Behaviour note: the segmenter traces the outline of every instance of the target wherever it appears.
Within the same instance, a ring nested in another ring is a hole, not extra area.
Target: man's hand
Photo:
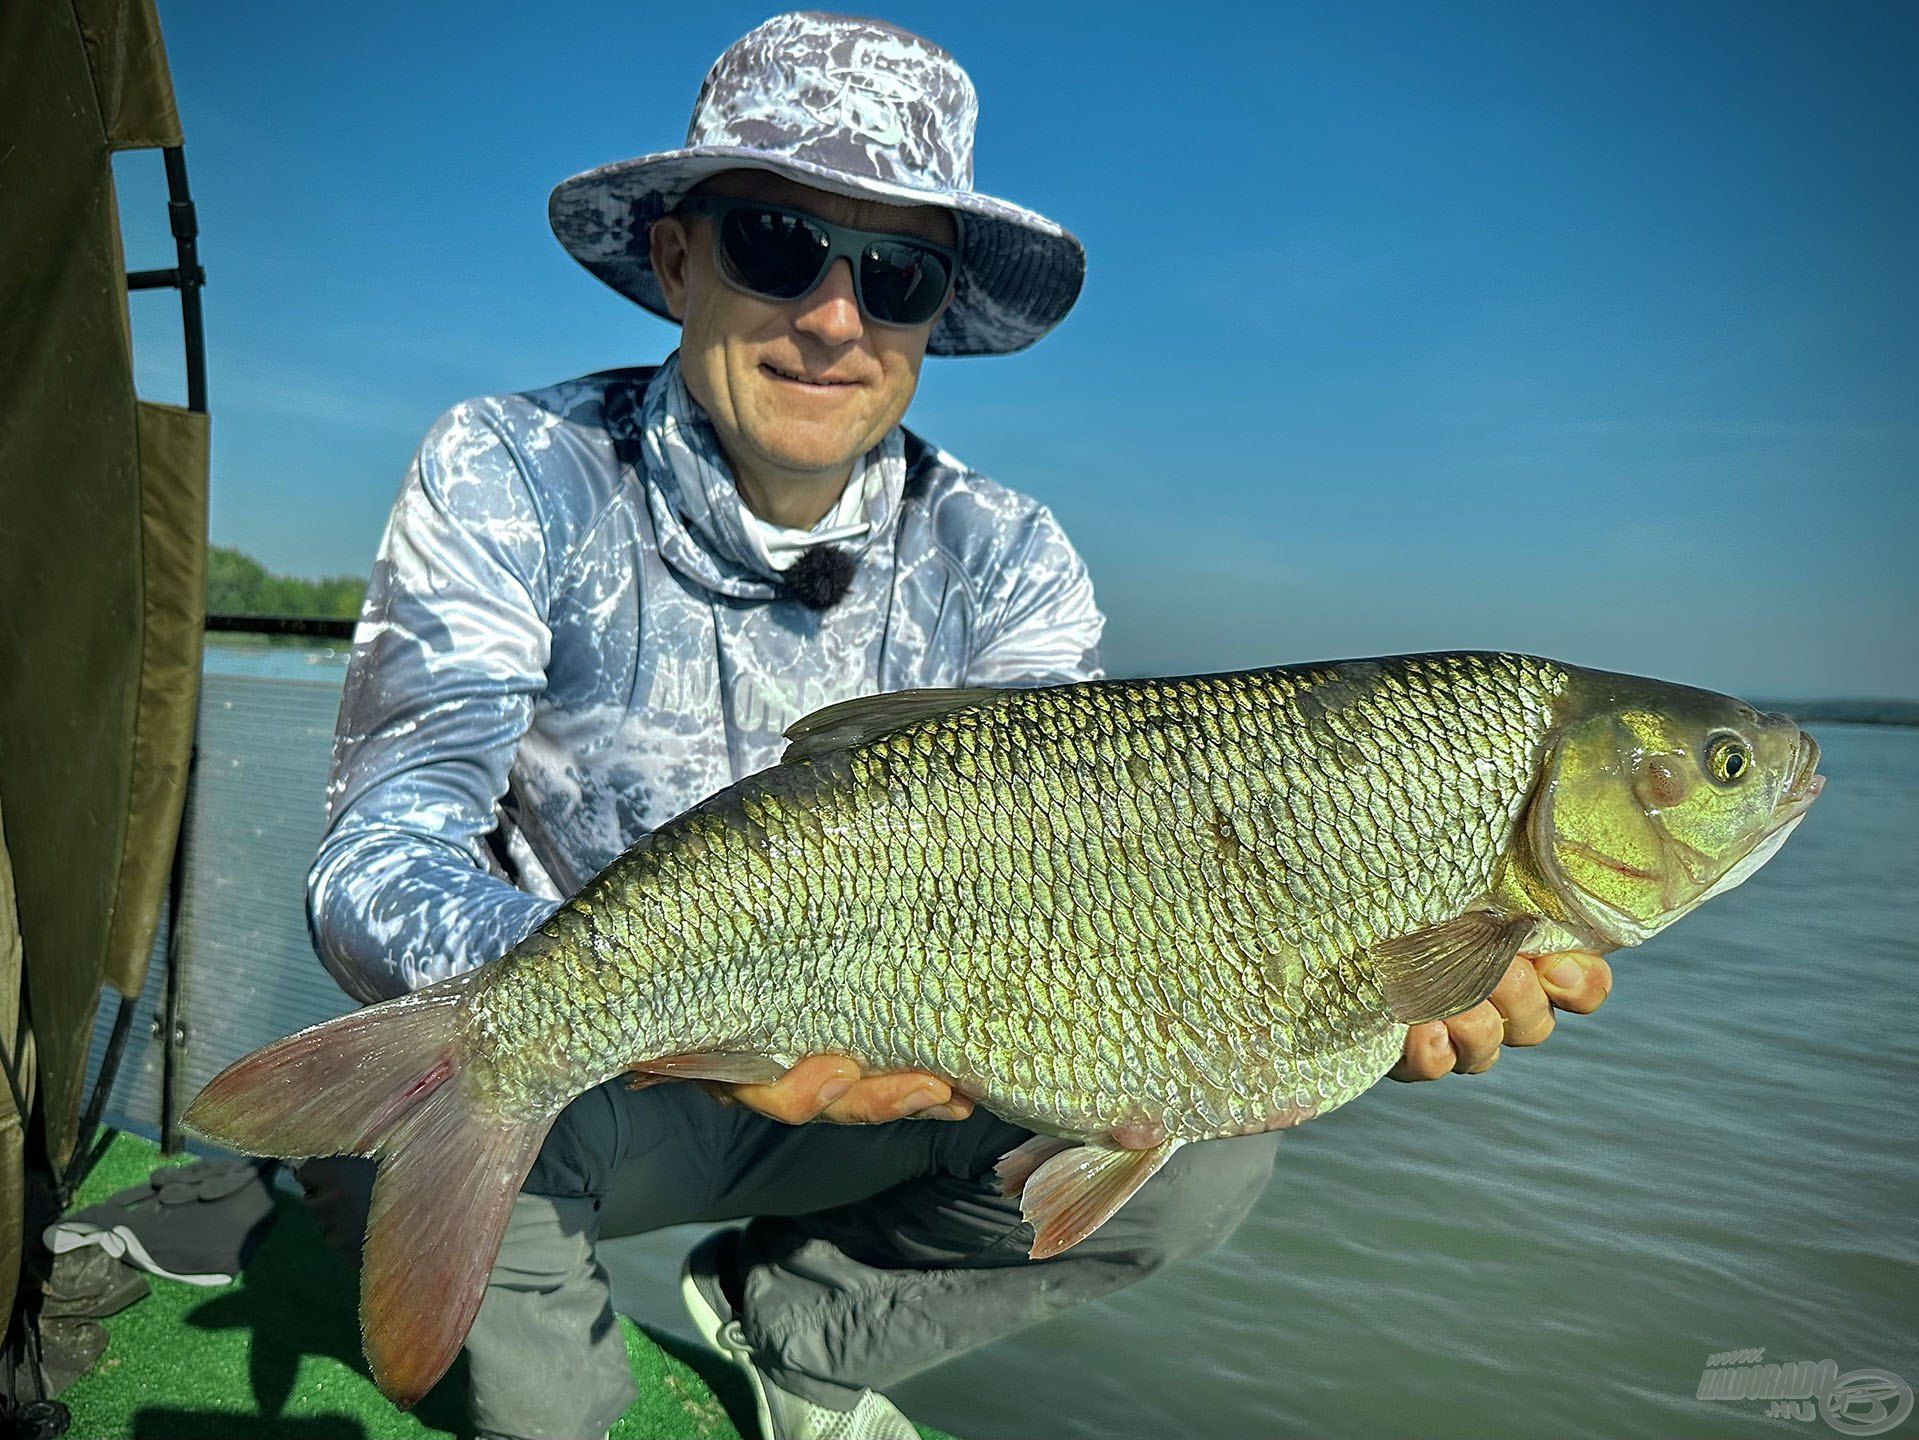
[[[708,1088],[721,1099],[735,1101],[783,1123],[798,1124],[819,1120],[845,1124],[876,1124],[904,1118],[963,1120],[973,1112],[972,1099],[954,1092],[947,1082],[924,1072],[900,1072],[863,1077],[858,1063],[842,1055],[819,1054],[800,1059],[779,1081],[756,1085],[709,1084]]]
[[[1478,1074],[1492,1067],[1503,1045],[1528,1046],[1542,1042],[1554,1029],[1554,1008],[1585,1014],[1596,1010],[1610,992],[1613,978],[1608,963],[1597,954],[1571,951],[1538,956],[1519,955],[1486,1001],[1446,1020],[1428,1022],[1408,1028],[1401,1058],[1388,1073],[1391,1079],[1405,1081],[1432,1080],[1449,1073]]]

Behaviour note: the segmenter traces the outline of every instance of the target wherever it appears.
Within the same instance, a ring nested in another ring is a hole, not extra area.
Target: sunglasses
[[[951,291],[957,271],[958,249],[927,239],[841,226],[798,210],[751,200],[716,196],[689,196],[676,207],[676,214],[702,214],[713,220],[716,262],[722,277],[732,288],[763,299],[793,302],[813,292],[836,258],[845,257],[851,264],[859,307],[866,318],[884,325],[915,326],[930,322]]]

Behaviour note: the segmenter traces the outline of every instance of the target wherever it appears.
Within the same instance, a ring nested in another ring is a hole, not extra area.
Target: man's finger
[[[1583,1014],[1593,1012],[1604,1002],[1612,987],[1612,973],[1606,960],[1595,953],[1567,951],[1531,958],[1547,997],[1555,1007]]]
[[[1490,1069],[1499,1057],[1504,1022],[1500,1012],[1490,1001],[1482,1001],[1477,1005],[1444,1021],[1457,1057],[1452,1072],[1456,1074],[1478,1074]]]
[[[805,1056],[776,1081],[766,1084],[738,1084],[725,1087],[732,1099],[774,1119],[790,1124],[803,1124],[820,1117],[832,1106],[840,1102],[860,1079],[860,1067],[848,1057],[828,1054]]]
[[[857,1082],[842,1098],[826,1106],[819,1118],[842,1124],[875,1124],[924,1115],[928,1118],[964,1118],[956,1115],[941,1114],[940,1110],[958,1100],[965,1104],[970,1114],[970,1101],[954,1096],[950,1084],[924,1073],[905,1073],[871,1076]]]
[[[1406,1082],[1438,1079],[1452,1071],[1456,1057],[1446,1023],[1442,1021],[1432,1021],[1409,1027],[1400,1059],[1388,1073],[1390,1079]]]
[[[969,1118],[975,1107],[972,1098],[957,1092],[952,1092],[950,1099],[943,1103],[935,1104],[923,1110],[901,1117],[914,1120],[963,1120]]]
[[[784,1123],[801,1124],[819,1120],[847,1124],[878,1124],[912,1116],[942,1119],[965,1119],[973,1110],[971,1098],[954,1094],[949,1083],[919,1071],[863,1077],[857,1063],[843,1055],[821,1054],[802,1058],[778,1080],[767,1084],[720,1086],[728,1098]]]
[[[1553,1030],[1555,1023],[1552,1006],[1542,986],[1537,970],[1523,957],[1517,957],[1488,999],[1504,1020],[1503,1044],[1510,1046],[1529,1046],[1541,1043]]]

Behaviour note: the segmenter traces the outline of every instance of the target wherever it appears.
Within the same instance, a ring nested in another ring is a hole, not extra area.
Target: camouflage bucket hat
[[[549,222],[564,248],[596,277],[657,315],[669,315],[648,255],[649,228],[701,181],[726,169],[763,169],[820,189],[894,204],[942,206],[958,217],[962,254],[952,303],[931,331],[930,354],[1005,354],[1030,346],[1061,320],[1077,299],[1085,271],[1080,241],[1055,223],[1031,211],[972,190],[972,149],[978,102],[971,80],[946,51],[915,35],[877,21],[804,11],[772,18],[731,46],[708,72],[696,102],[685,147],[599,167],[562,181],[549,197]]]

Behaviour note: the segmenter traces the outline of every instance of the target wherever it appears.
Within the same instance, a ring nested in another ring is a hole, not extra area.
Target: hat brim
[[[662,318],[671,318],[658,280],[651,267],[647,236],[653,222],[671,210],[698,182],[729,169],[762,169],[835,194],[905,205],[935,205],[961,216],[961,259],[952,302],[931,331],[927,352],[940,355],[1006,354],[1031,346],[1064,318],[1079,295],[1084,276],[1084,251],[1079,241],[1056,223],[1014,204],[975,192],[927,190],[849,174],[775,152],[742,147],[705,146],[662,152],[600,167],[561,181],[549,198],[549,220],[560,243],[582,266],[612,288]]]

